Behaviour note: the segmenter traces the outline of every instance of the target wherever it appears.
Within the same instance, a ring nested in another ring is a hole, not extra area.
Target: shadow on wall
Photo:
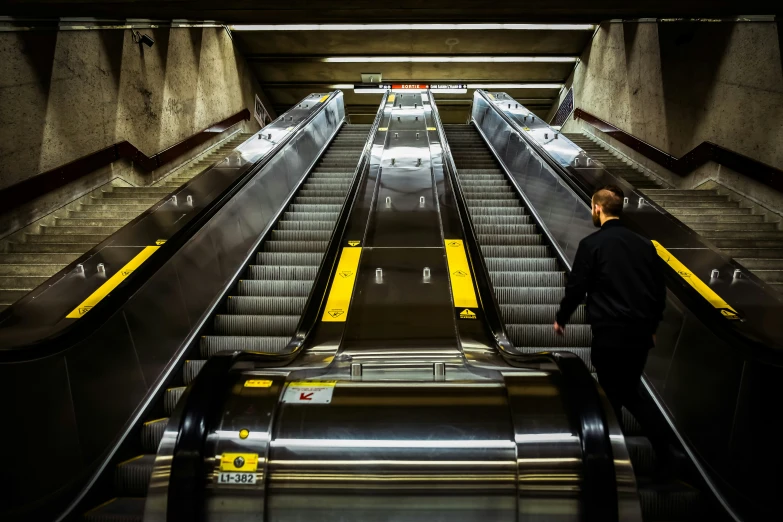
[[[141,29],[156,41],[151,48],[133,42],[131,30],[61,31],[27,31],[0,33],[0,86],[5,101],[0,110],[0,189],[123,140],[128,140],[149,155],[180,141],[207,126],[242,110],[252,98],[253,82],[247,75],[246,69],[224,28]]]
[[[710,129],[710,125],[720,125],[720,116],[710,111],[721,112],[720,94],[716,92],[719,82],[719,72],[735,28],[734,24],[710,23],[660,23],[658,29],[661,64],[661,76],[667,124],[668,142],[670,146],[669,154],[680,157],[703,141],[699,136],[716,134],[715,129]],[[723,143],[724,146],[731,147],[731,143]]]

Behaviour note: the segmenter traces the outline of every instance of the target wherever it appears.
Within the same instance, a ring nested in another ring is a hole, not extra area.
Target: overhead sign
[[[423,91],[429,89],[435,92],[452,92],[456,93],[463,92],[467,92],[467,84],[431,84],[409,83],[400,83],[396,84],[386,83],[362,83],[353,86],[355,92],[364,92],[368,93],[375,92],[381,92],[389,90],[398,91]]]

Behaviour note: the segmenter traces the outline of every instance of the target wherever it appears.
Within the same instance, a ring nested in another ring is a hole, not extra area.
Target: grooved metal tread
[[[529,216],[500,167],[491,156],[478,131],[471,125],[446,125],[445,129],[456,167],[460,185],[466,200],[509,338],[521,352],[531,354],[543,351],[561,350],[575,353],[594,371],[590,359],[591,331],[587,323],[583,304],[573,315],[562,338],[554,334],[553,327],[556,312],[564,293],[565,275],[533,219]],[[667,489],[654,486],[640,488],[644,520],[649,521],[696,521],[702,505],[698,491],[684,484]],[[627,411],[623,411],[622,423],[635,473],[646,481],[655,469],[655,454],[636,421]]]
[[[255,264],[248,267],[244,279],[238,283],[235,294],[227,297],[224,312],[216,315],[211,334],[200,339],[200,354],[204,359],[186,360],[183,366],[183,381],[186,386],[193,381],[210,356],[224,350],[242,350],[280,352],[292,338],[324,252],[350,184],[370,127],[366,125],[347,125],[342,127],[327,152],[337,147],[343,152],[337,160],[334,155],[323,157],[305,182],[266,243],[257,255]],[[114,487],[116,498],[84,514],[83,518],[91,522],[142,521],[144,500],[151,476],[156,452],[168,422],[168,417],[148,420],[141,426],[139,446],[144,453],[120,464],[115,468]],[[183,385],[166,390],[163,400],[163,412],[170,416],[186,389]],[[335,205],[299,204],[303,194],[333,198]],[[324,168],[333,169],[338,167],[339,172],[330,172],[327,188],[319,180]]]
[[[0,310],[9,306],[72,262],[170,193],[230,153],[247,138],[250,134],[238,133],[173,171],[155,185],[138,187],[107,187],[97,195],[86,197],[49,217],[42,219],[40,224],[29,227],[30,231],[18,234],[8,241],[6,254],[0,255]]]

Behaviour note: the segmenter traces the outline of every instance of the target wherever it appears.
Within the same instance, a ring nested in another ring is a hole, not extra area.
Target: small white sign
[[[289,383],[283,396],[283,402],[289,403],[308,404],[327,404],[331,402],[336,382],[337,381],[299,381]]]
[[[256,484],[257,477],[256,473],[224,472],[221,472],[218,476],[218,483],[223,484]]]

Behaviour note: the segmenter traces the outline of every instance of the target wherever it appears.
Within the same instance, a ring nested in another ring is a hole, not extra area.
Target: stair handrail
[[[711,161],[727,167],[742,175],[767,186],[783,194],[783,170],[777,168],[739,153],[710,141],[704,141],[679,158],[666,152],[578,107],[574,112],[573,117],[584,121],[603,133],[631,148],[645,157],[664,167],[679,176],[684,177],[703,165]]]
[[[129,160],[146,172],[150,172],[168,163],[190,150],[221,134],[241,121],[249,120],[251,112],[246,108],[199,131],[175,144],[149,156],[127,140],[121,141],[83,156],[72,161],[36,175],[0,190],[0,209],[6,214],[52,191],[59,189],[84,177],[98,169],[124,158]]]

